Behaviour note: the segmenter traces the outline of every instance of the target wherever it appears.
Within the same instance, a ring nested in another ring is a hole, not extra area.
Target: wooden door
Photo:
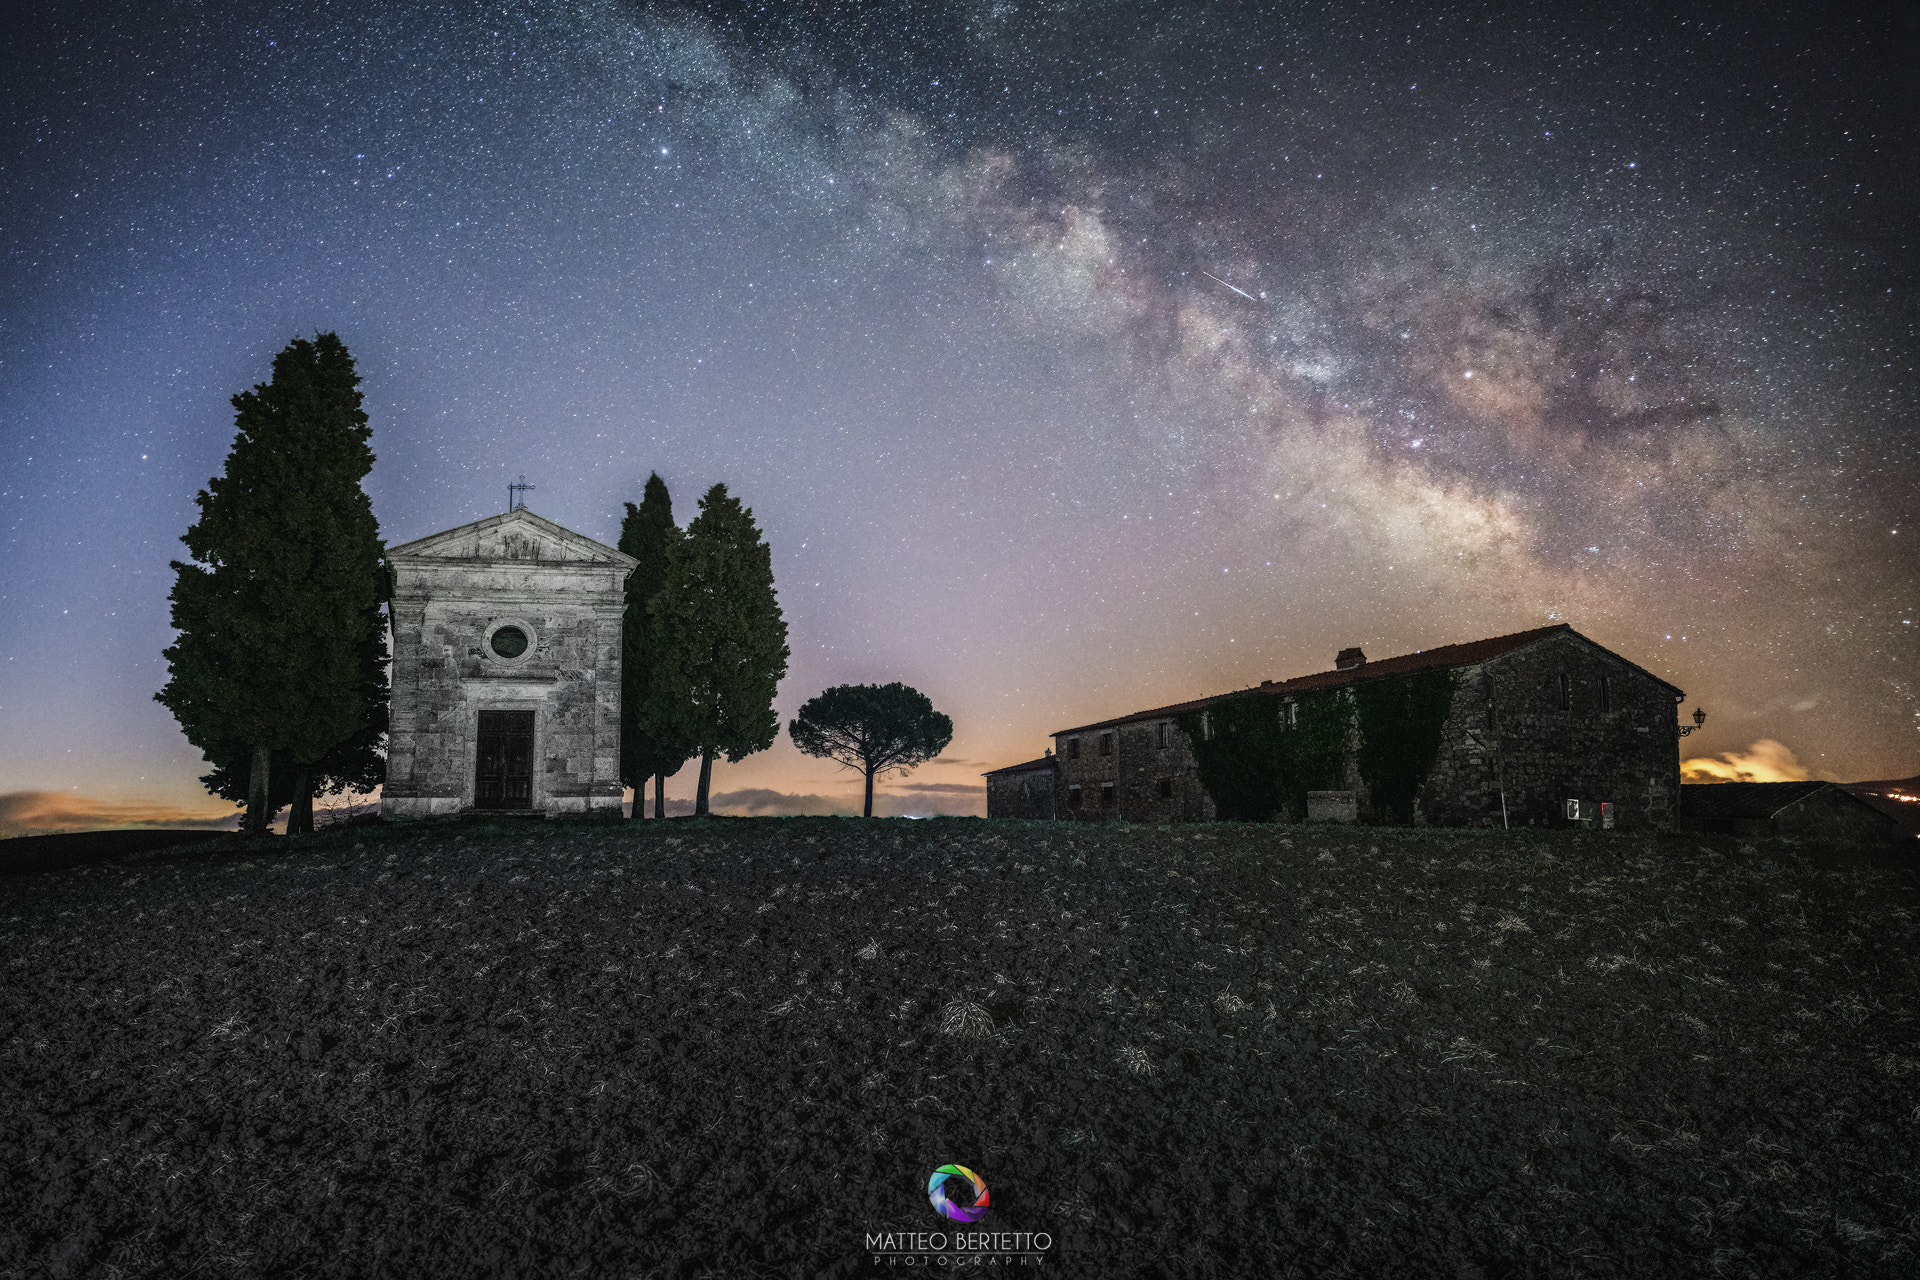
[[[479,809],[526,809],[531,807],[534,735],[534,713],[530,711],[480,711],[478,721],[475,807]]]

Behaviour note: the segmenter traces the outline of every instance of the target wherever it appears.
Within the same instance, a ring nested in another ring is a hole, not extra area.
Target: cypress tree
[[[223,473],[195,497],[201,518],[182,536],[193,562],[175,562],[172,621],[179,637],[166,651],[171,678],[155,698],[173,711],[186,735],[217,767],[207,780],[246,769],[247,831],[264,832],[272,816],[274,759],[283,758],[296,814],[289,831],[310,827],[311,789],[316,777],[365,777],[365,755],[385,727],[383,547],[369,501],[360,484],[375,459],[352,358],[335,333],[295,340],[274,358],[272,380],[233,397],[238,431]],[[359,762],[332,756],[359,737]]]
[[[384,750],[389,713],[385,672],[387,657],[384,620],[380,619],[363,638],[361,662],[361,689],[368,707],[368,719],[361,729],[327,754],[308,771],[307,785],[302,789],[299,768],[284,750],[275,752],[271,760],[269,794],[265,810],[269,814],[291,804],[288,826],[289,835],[312,830],[312,804],[315,797],[349,792],[368,793],[383,782],[385,771]],[[252,750],[244,743],[226,742],[203,745],[203,755],[214,768],[200,779],[210,793],[241,804],[247,800]]]
[[[622,783],[634,788],[633,819],[642,817],[648,779],[654,784],[656,818],[664,817],[664,782],[695,753],[692,745],[663,726],[655,733],[645,712],[653,681],[655,648],[649,641],[648,605],[665,580],[669,549],[683,537],[673,521],[670,496],[666,485],[655,472],[648,477],[640,506],[628,502],[617,549],[640,561],[626,580],[622,640],[621,771]]]
[[[650,635],[656,651],[645,716],[656,732],[682,736],[702,759],[695,816],[708,814],[712,760],[723,751],[731,763],[771,746],[781,727],[772,704],[789,657],[786,627],[775,594],[770,551],[752,520],[752,515],[718,483],[700,500],[701,513],[668,552],[664,580],[649,604]]]

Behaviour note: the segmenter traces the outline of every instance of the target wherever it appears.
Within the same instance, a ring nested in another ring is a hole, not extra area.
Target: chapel
[[[392,574],[391,711],[383,817],[423,817],[491,810],[557,816],[621,812],[620,741],[622,624],[625,579],[638,562],[619,551],[520,508],[388,549]]]

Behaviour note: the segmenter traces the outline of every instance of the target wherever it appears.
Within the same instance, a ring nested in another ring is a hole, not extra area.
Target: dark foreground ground
[[[876,1264],[871,1233],[956,1231],[928,1205],[928,1175],[950,1161],[984,1177],[992,1205],[977,1229],[1045,1235],[975,1260],[999,1274],[1220,1276],[1910,1276],[1920,1267],[1920,1054],[1915,1021],[1920,879],[1893,860],[1775,842],[1597,833],[1443,833],[1232,826],[1162,829],[944,821],[796,819],[525,827],[372,827],[245,845],[237,839],[102,866],[0,879],[0,1276],[810,1276],[952,1272],[931,1250]]]

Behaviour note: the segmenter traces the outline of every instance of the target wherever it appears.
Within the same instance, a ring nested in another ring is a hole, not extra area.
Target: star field
[[[1053,728],[1328,667],[1345,645],[1388,656],[1563,621],[1686,690],[1711,716],[1687,754],[1724,755],[1770,740],[1817,777],[1906,777],[1920,757],[1915,532],[1915,29],[1889,9],[1630,10],[1516,16],[1512,6],[1039,4],[54,5],[24,20],[4,83],[5,262],[0,430],[10,651],[0,667],[0,793],[66,792],[74,803],[206,812],[198,757],[150,695],[164,680],[169,560],[233,437],[229,400],[294,336],[336,329],[360,363],[379,462],[367,485],[390,545],[494,513],[521,472],[539,513],[608,542],[651,469],[669,481],[682,524],[716,479],[748,502],[771,543],[794,652],[780,715],[832,683],[907,681],[955,719],[949,755],[892,787],[894,811],[979,811],[978,772],[1039,754]],[[739,811],[830,807],[853,780],[787,745],[715,773]]]

